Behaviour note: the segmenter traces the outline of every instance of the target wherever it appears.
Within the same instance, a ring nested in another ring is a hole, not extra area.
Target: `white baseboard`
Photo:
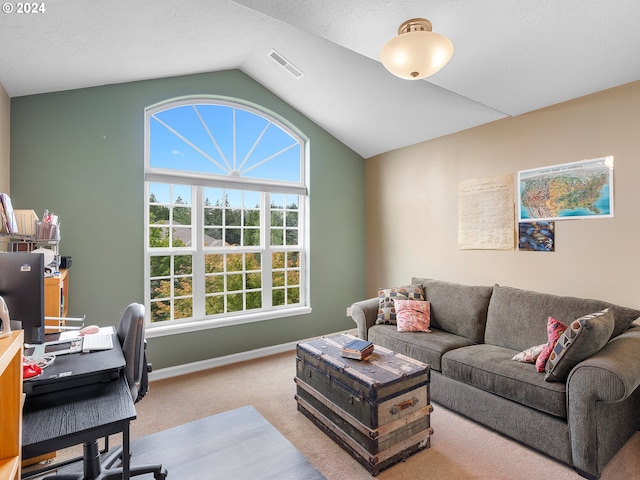
[[[264,357],[280,353],[291,351],[295,351],[298,341],[294,342],[267,347],[234,354],[181,365],[154,370],[149,375],[149,381],[159,380],[183,375],[230,364]]]
[[[164,368],[152,371],[149,375],[149,381],[159,380],[187,374],[244,361],[256,359],[272,355],[291,351],[295,351],[298,343],[305,340],[291,342],[262,348],[234,354],[176,366]],[[340,333],[349,333],[353,335],[357,335],[357,329],[353,329],[345,331],[338,332],[329,335]]]

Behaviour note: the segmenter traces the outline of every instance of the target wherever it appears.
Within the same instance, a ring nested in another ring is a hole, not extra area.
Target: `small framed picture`
[[[554,252],[555,248],[554,222],[544,221],[539,222],[523,222],[519,223],[519,233],[518,250],[531,251]]]

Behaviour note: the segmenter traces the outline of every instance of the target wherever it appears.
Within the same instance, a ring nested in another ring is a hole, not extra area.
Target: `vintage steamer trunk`
[[[422,449],[430,447],[430,435],[434,432],[430,426],[430,414],[432,410],[429,393],[430,367],[426,364],[376,345],[373,353],[366,359],[361,361],[343,358],[340,353],[342,346],[356,337],[343,334],[300,343],[297,347],[296,394],[297,408],[335,441],[359,461],[374,477],[382,470]]]

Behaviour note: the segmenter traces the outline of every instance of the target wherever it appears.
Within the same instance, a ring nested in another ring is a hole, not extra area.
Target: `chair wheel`
[[[154,479],[157,480],[166,480],[168,473],[166,469],[164,467],[161,471],[155,474],[154,475]]]

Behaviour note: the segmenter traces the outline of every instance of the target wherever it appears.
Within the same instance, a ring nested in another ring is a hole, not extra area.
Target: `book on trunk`
[[[341,356],[346,358],[350,358],[360,360],[364,359],[372,353],[374,349],[374,345],[372,342],[360,339],[356,339],[344,345],[341,350]]]

